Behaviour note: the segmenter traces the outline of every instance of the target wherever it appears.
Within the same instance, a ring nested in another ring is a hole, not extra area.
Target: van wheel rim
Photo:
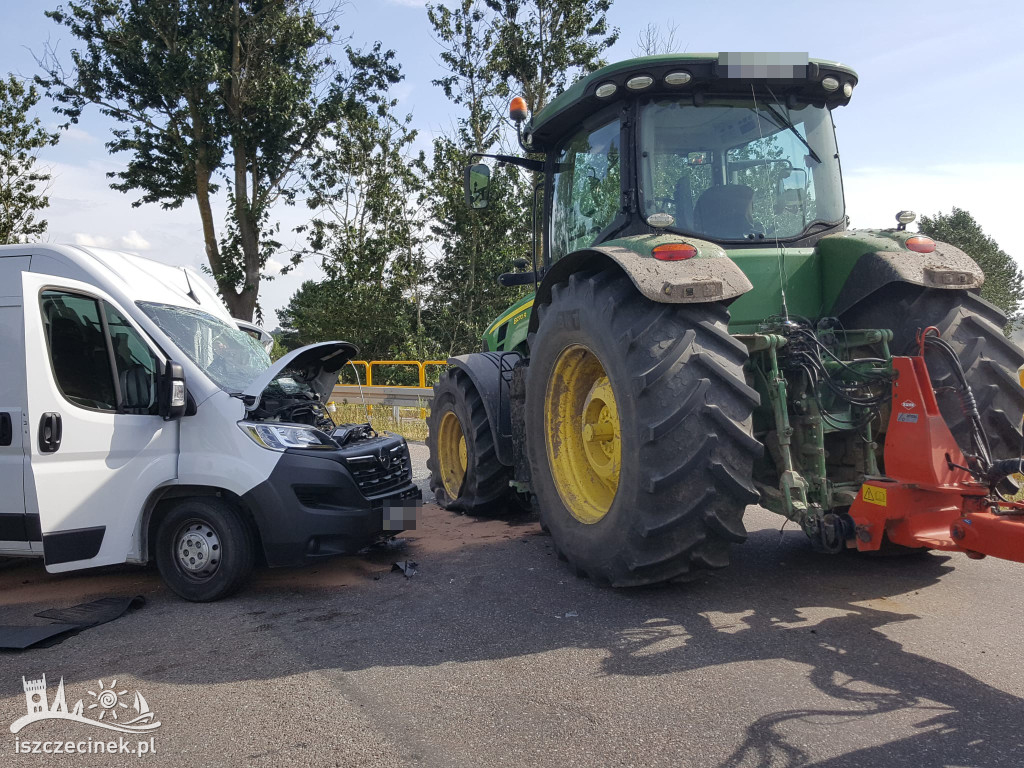
[[[191,520],[180,527],[174,539],[175,562],[184,575],[198,581],[206,581],[213,577],[219,569],[222,556],[222,547],[219,536],[214,528],[203,520]]]
[[[603,519],[608,512],[616,495],[621,467],[621,433],[617,404],[611,384],[601,362],[591,350],[582,345],[571,345],[560,353],[549,377],[544,407],[547,451],[553,478],[561,499],[572,516],[581,523],[594,524]]]

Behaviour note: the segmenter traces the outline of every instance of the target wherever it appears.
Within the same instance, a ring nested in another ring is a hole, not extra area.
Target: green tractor
[[[858,76],[847,66],[794,54],[675,54],[633,59],[605,67],[574,84],[529,120],[520,99],[511,108],[525,156],[489,155],[533,172],[539,180],[535,203],[533,264],[501,276],[502,285],[532,285],[533,291],[488,326],[483,352],[455,357],[437,386],[429,421],[430,485],[442,507],[482,516],[533,503],[562,558],[579,574],[620,587],[684,579],[728,564],[730,544],[745,540],[744,508],[757,503],[798,523],[816,546],[833,553],[854,546],[858,533],[849,512],[868,478],[885,478],[884,437],[893,408],[894,357],[919,348],[926,357],[942,416],[966,456],[977,455],[980,429],[991,455],[1020,456],[1024,393],[1014,376],[1024,354],[1003,336],[1004,314],[977,295],[984,277],[976,262],[956,248],[905,230],[914,214],[902,211],[893,230],[849,230],[831,110],[849,104]],[[478,209],[487,205],[489,167],[480,163],[466,170],[467,204]],[[934,327],[955,356],[920,342],[921,329]]]

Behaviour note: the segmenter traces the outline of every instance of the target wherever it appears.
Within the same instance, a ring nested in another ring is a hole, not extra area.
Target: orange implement
[[[986,484],[977,481],[963,468],[967,463],[939,410],[923,356],[893,358],[893,365],[898,377],[893,386],[892,410],[886,434],[884,457],[886,476],[865,480],[849,512],[855,523],[855,546],[862,551],[877,550],[885,539],[902,546],[964,552],[973,558],[988,555],[1024,563],[1024,516],[993,514],[995,503]],[[1001,504],[1019,511],[1024,510],[1024,504]]]

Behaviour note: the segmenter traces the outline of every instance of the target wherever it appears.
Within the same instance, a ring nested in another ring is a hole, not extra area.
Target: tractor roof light
[[[826,76],[821,82],[822,86],[826,91],[833,92],[839,88],[840,84],[838,78],[831,76]]]
[[[691,73],[686,71],[679,71],[677,72],[671,72],[665,76],[664,81],[667,85],[683,85],[687,84],[691,81],[692,77]]]
[[[843,84],[843,93],[846,98],[851,98],[853,90],[853,86],[851,82],[847,82]]]
[[[528,110],[526,102],[524,98],[517,96],[511,100],[509,111],[510,117],[515,123],[522,123],[528,118]]]
[[[613,83],[607,82],[598,86],[595,93],[598,98],[605,98],[609,97],[615,93],[618,87]]]
[[[934,252],[936,247],[935,241],[928,237],[918,235],[908,238],[905,242],[905,246],[910,250],[919,253],[925,254]]]
[[[652,77],[647,75],[640,75],[631,78],[625,82],[628,89],[636,91],[644,89],[652,85],[654,81]]]
[[[668,243],[654,247],[652,253],[655,259],[662,261],[681,261],[690,259],[698,255],[698,251],[694,246],[688,243]]]

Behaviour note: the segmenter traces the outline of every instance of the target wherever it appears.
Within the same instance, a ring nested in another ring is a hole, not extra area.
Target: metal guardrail
[[[354,365],[363,365],[365,382],[362,386],[337,384],[332,391],[331,400],[336,403],[360,404],[364,402],[371,410],[376,406],[393,407],[395,420],[401,420],[400,408],[419,408],[419,418],[426,418],[426,412],[433,400],[433,388],[426,385],[426,367],[431,366],[447,366],[447,360],[414,361],[410,360],[375,360],[373,361],[350,361]],[[419,386],[373,384],[373,366],[382,366],[403,365],[416,367],[418,375]]]
[[[429,387],[389,386],[362,386],[362,399],[360,395],[360,387],[353,385],[335,385],[331,399],[336,403],[345,402],[359,404],[365,399],[366,404],[371,406],[412,407],[422,408],[429,407],[433,397],[433,389]]]

